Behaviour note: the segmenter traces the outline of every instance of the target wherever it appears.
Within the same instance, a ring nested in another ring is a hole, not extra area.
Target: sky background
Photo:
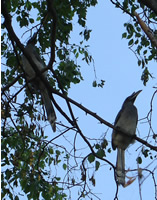
[[[121,10],[114,8],[110,1],[106,1],[100,0],[98,6],[88,9],[87,22],[87,27],[92,30],[91,37],[88,43],[90,45],[89,50],[94,59],[94,64],[98,83],[101,79],[105,80],[105,84],[103,88],[93,88],[92,84],[95,79],[94,69],[92,64],[88,65],[78,59],[84,81],[76,85],[72,84],[69,93],[69,97],[80,103],[92,111],[95,112],[105,120],[111,123],[113,123],[117,114],[119,111],[123,102],[127,96],[131,95],[134,91],[143,90],[137,98],[135,104],[138,109],[139,119],[145,118],[150,109],[150,102],[152,95],[155,90],[151,87],[157,86],[157,79],[151,79],[145,87],[140,79],[143,70],[137,64],[137,59],[133,53],[133,52],[128,49],[128,41],[122,38],[122,34],[125,30],[123,24],[130,21],[130,17],[125,14],[123,14]],[[89,138],[94,138],[99,139],[106,135],[106,138],[109,142],[109,147],[111,147],[110,143],[111,139],[112,130],[106,126],[101,124],[96,120],[75,106],[72,106],[76,117],[78,117],[78,122],[85,136]],[[116,186],[114,179],[113,170],[110,170],[110,166],[103,162],[101,162],[102,167],[94,174],[96,181],[96,186],[92,187],[93,191],[92,192],[97,194],[101,200],[102,199],[113,200],[115,196]],[[139,193],[138,179],[136,181],[126,188],[119,187],[119,200],[140,200]],[[136,169],[137,167],[136,159],[141,151],[137,148],[141,145],[137,142],[129,148],[126,153],[126,169]],[[142,186],[142,200],[154,199],[155,188],[151,176],[149,176]],[[143,121],[138,123],[138,129],[137,136],[142,138],[148,134],[149,127],[148,124]],[[76,17],[74,21],[74,29],[71,35],[71,43],[75,43],[79,42],[79,36],[80,28],[78,25]],[[78,136],[76,144],[80,148],[85,148],[79,153],[82,155],[86,155],[90,152],[80,137]],[[156,110],[153,111],[152,123],[154,126],[154,131],[157,132],[156,120],[157,116],[157,97],[155,97],[153,106]],[[59,144],[64,144],[67,148],[71,148],[68,142],[64,143],[66,138],[67,141],[72,141],[73,135],[71,137],[70,132],[65,135],[65,138],[58,139]],[[156,64],[153,60],[148,66],[154,77],[157,77]],[[112,151],[112,153],[108,153],[106,159],[115,164],[116,162],[116,151]],[[54,94],[55,99],[64,109],[65,102]],[[72,189],[71,199],[77,199],[76,189]],[[144,168],[151,162],[148,158],[140,167]],[[57,121],[65,121],[57,111]],[[149,169],[154,169],[157,165],[155,160]],[[18,31],[18,36],[21,37],[23,33],[23,30]],[[47,134],[52,131],[49,126],[46,133]],[[50,134],[49,139],[53,138],[55,136]],[[145,178],[148,174],[144,172],[143,174]],[[135,175],[138,173],[135,172],[130,175]],[[58,170],[58,175],[61,176],[60,172]],[[94,173],[91,169],[90,174]],[[65,112],[67,109],[65,105]]]

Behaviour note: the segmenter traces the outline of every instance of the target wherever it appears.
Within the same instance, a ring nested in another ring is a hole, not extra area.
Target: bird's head
[[[37,33],[33,33],[35,34],[28,40],[27,45],[30,44],[35,45],[37,41],[36,38],[37,40]]]
[[[131,93],[133,94],[131,95],[125,99],[124,104],[130,102],[133,104],[135,102],[136,98],[138,95],[142,90],[140,90],[136,92]]]

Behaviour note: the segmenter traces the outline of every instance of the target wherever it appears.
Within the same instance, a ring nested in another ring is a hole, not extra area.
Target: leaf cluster
[[[35,136],[33,132],[33,128],[29,127],[28,129],[23,129],[22,134],[13,130],[13,128],[7,129],[5,132],[6,135],[3,135],[2,140],[2,166],[9,166],[6,170],[2,172],[2,198],[8,197],[11,199],[19,199],[18,195],[14,195],[14,189],[20,187],[27,197],[29,199],[39,199],[40,195],[45,199],[64,199],[65,195],[62,190],[58,185],[58,181],[60,181],[60,178],[55,176],[51,177],[51,181],[48,181],[51,172],[46,167],[53,165],[58,165],[61,161],[61,156],[64,152],[58,150],[54,150],[54,147],[51,145],[45,146],[46,142],[46,137]]]
[[[149,80],[149,78],[152,78],[151,72],[149,72],[149,62],[153,60],[157,61],[157,53],[156,48],[157,48],[153,43],[147,36],[145,32],[144,33],[142,29],[135,17],[134,14],[135,11],[140,14],[141,19],[150,30],[149,30],[155,38],[155,34],[156,30],[157,17],[153,11],[149,8],[143,4],[138,3],[134,0],[132,1],[128,0],[124,0],[122,3],[118,2],[117,1],[116,7],[117,7],[123,10],[123,11],[131,16],[133,20],[123,24],[126,30],[127,31],[122,34],[122,38],[124,38],[128,40],[128,44],[129,48],[133,51],[137,59],[138,66],[141,66],[143,70],[142,74],[141,79],[144,85],[146,85]]]
[[[39,122],[45,121],[45,117],[38,107],[42,105],[42,100],[38,91],[33,90],[25,80],[25,75],[23,71],[21,58],[22,52],[10,33],[7,33],[4,16],[2,18],[2,60],[3,64],[2,75],[2,85],[3,89],[2,100],[2,176],[2,198],[16,199],[20,199],[20,195],[16,193],[16,189],[21,189],[21,195],[27,196],[27,199],[38,199],[42,197],[44,199],[66,199],[66,195],[61,184],[61,178],[55,174],[56,168],[60,166],[65,173],[68,168],[67,160],[69,159],[69,156],[62,156],[64,153],[59,146],[48,143],[47,138],[44,133],[44,131]],[[20,40],[27,41],[28,37],[33,35],[34,32],[38,31],[37,42],[38,52],[45,63],[49,59],[54,47],[55,59],[55,64],[54,75],[51,70],[48,74],[48,79],[51,86],[57,90],[61,88],[67,92],[71,85],[79,83],[83,78],[81,74],[80,67],[76,62],[81,54],[83,60],[88,64],[93,61],[88,52],[88,46],[84,46],[84,40],[87,41],[90,37],[91,30],[86,27],[86,17],[88,7],[97,5],[97,0],[90,0],[86,1],[76,0],[55,1],[51,2],[53,7],[54,13],[50,13],[46,0],[42,1],[36,1],[12,0],[10,1],[5,1],[7,12],[11,15],[12,27]],[[75,16],[81,28],[80,35],[82,39],[79,44],[74,44],[70,45],[70,35],[73,28],[73,20]],[[72,52],[74,59],[70,59]],[[53,45],[53,36],[55,42]],[[75,184],[75,179],[72,183]],[[56,27],[54,25],[55,21]]]

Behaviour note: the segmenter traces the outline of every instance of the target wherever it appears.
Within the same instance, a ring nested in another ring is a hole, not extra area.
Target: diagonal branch
[[[134,11],[134,14],[138,22],[142,29],[148,37],[153,44],[157,47],[157,40],[154,35],[153,33],[149,28],[140,17],[137,12]]]
[[[57,20],[57,15],[55,9],[54,10],[53,0],[47,0],[47,5],[48,11],[51,16],[53,21],[52,22],[51,38],[51,55],[50,60],[48,64],[48,68],[50,68],[51,69],[53,64],[55,61],[55,46],[56,36]]]
[[[86,112],[88,114],[92,116],[103,124],[104,124],[109,127],[116,130],[122,132],[120,133],[125,134],[129,136],[131,135],[122,130],[117,129],[117,128],[110,123],[105,120],[95,113],[85,107],[74,100],[68,97],[63,94],[62,94],[54,89],[50,86],[49,90],[53,93],[65,99],[66,99],[73,104],[78,107],[82,110]],[[143,144],[151,149],[155,151],[157,151],[157,147],[150,144],[144,140],[136,136],[133,136],[133,138],[137,140],[139,142]]]
[[[19,74],[13,81],[9,83],[5,86],[2,88],[1,89],[1,93],[2,91],[1,95],[3,95],[6,90],[7,90],[13,85],[22,77],[23,77],[23,74]]]

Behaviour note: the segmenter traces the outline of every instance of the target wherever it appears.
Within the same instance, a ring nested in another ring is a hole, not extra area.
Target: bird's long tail
[[[46,88],[41,85],[40,86],[40,90],[42,98],[44,105],[47,115],[47,117],[51,125],[54,132],[56,131],[56,125],[55,120],[56,122],[56,116],[55,111],[53,106],[48,92]]]
[[[117,161],[116,166],[117,180],[118,184],[121,184],[124,188],[125,184],[125,151],[119,148],[117,148]]]

